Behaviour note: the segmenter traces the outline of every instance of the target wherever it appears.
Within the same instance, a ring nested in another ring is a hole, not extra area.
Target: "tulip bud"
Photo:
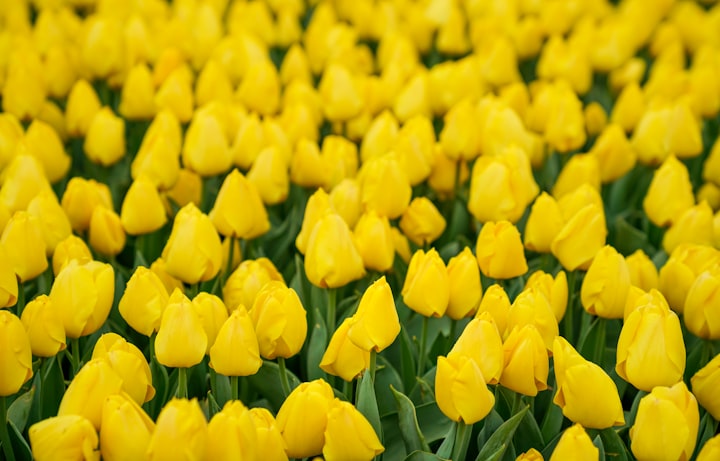
[[[41,223],[36,217],[23,211],[18,211],[11,218],[4,229],[0,238],[0,243],[5,250],[6,255],[20,282],[30,280],[43,273],[48,266],[46,254],[46,247],[42,232]]]
[[[208,440],[206,459],[234,459],[238,460],[257,459],[257,435],[253,421],[248,409],[238,400],[226,402],[222,410],[214,415],[207,426]]]
[[[32,425],[28,432],[33,458],[38,461],[48,461],[57,459],[58,453],[62,453],[67,459],[76,460],[98,460],[100,456],[98,448],[98,434],[92,424],[87,418],[77,415],[66,415],[64,416],[50,417]]]
[[[58,244],[72,234],[71,224],[55,195],[49,191],[43,191],[36,196],[28,205],[28,214],[35,217],[40,224],[44,240],[46,245],[47,255],[51,256]]]
[[[690,459],[694,450],[698,433],[699,419],[699,414],[697,402],[693,394],[689,392],[684,382],[680,381],[670,387],[660,386],[654,387],[651,392],[640,400],[634,425],[630,428],[631,450],[637,459],[663,459],[671,460]],[[656,437],[660,433],[669,434],[661,440]]]
[[[126,236],[119,216],[113,210],[98,205],[92,212],[89,229],[89,245],[99,253],[109,256],[114,256],[120,253],[124,247],[126,242]]]
[[[707,440],[698,454],[696,461],[711,461],[720,457],[720,435],[718,435],[708,440]]]
[[[158,362],[169,367],[178,367],[189,368],[200,363],[206,353],[208,340],[202,321],[192,303],[180,290],[176,289],[169,298],[168,303],[163,313],[157,335],[155,339],[155,351]]]
[[[473,360],[480,370],[487,384],[498,384],[503,368],[503,350],[502,339],[492,316],[489,312],[484,312],[469,322],[456,341],[447,357],[451,360],[458,355],[463,355]]]
[[[599,161],[597,157],[591,154],[577,154],[572,156],[560,172],[552,189],[552,193],[555,198],[559,199],[564,195],[573,191],[583,184],[587,184],[599,191],[601,182],[600,178]]]
[[[66,176],[71,164],[71,158],[66,152],[61,139],[57,131],[50,125],[36,118],[29,126],[25,135],[24,141],[28,151],[32,155],[42,164],[45,174],[51,183],[55,183]]]
[[[4,84],[2,90],[2,102],[3,112],[11,113],[19,119],[24,120],[35,118],[40,111],[46,99],[47,87],[43,73],[43,65],[37,52],[31,47],[26,47],[10,51],[8,46],[5,53],[7,66]]]
[[[280,82],[277,70],[270,60],[267,59],[263,60],[258,60],[250,63],[248,70],[237,92],[238,97],[245,107],[262,115],[273,115],[278,109],[280,97]]]
[[[282,282],[270,281],[260,289],[249,313],[257,335],[260,353],[265,358],[271,360],[277,357],[289,358],[298,353],[302,347],[307,334],[307,325],[306,312],[295,290],[287,287]]]
[[[363,414],[350,403],[334,399],[327,415],[327,426],[324,433],[325,442],[322,449],[324,459],[328,461],[351,459],[371,459],[383,452],[384,448],[373,428]]]
[[[431,243],[437,239],[445,229],[446,225],[445,220],[431,201],[425,197],[419,197],[412,200],[410,204],[403,214],[399,224],[404,233],[412,241],[419,246]]]
[[[361,214],[361,193],[358,181],[354,179],[346,178],[335,185],[329,195],[329,202],[332,207],[345,221],[351,229],[355,227],[358,220]]]
[[[373,158],[379,157],[391,150],[397,138],[399,130],[399,125],[397,120],[390,110],[385,110],[376,117],[370,125],[366,134],[363,138],[360,150],[361,155],[361,159],[364,163]]]
[[[244,177],[236,168],[225,179],[215,200],[215,204],[210,212],[210,218],[218,231],[223,235],[237,238],[252,239],[266,233],[270,228],[270,222],[257,189],[255,185]],[[236,207],[239,202],[244,204],[242,210]]]
[[[152,384],[152,377],[150,368],[143,354],[138,347],[127,341],[122,337],[114,333],[105,333],[98,339],[93,350],[92,359],[102,359],[107,361],[123,382],[122,389],[131,399],[139,405],[151,400],[155,394],[155,390]]]
[[[356,144],[342,137],[333,135],[328,135],[323,140],[321,154],[330,171],[327,187],[331,189],[342,180],[348,178],[356,178],[358,167],[358,156]],[[358,182],[362,182],[361,178],[357,177]]]
[[[296,458],[303,458],[321,453],[325,442],[325,433],[328,423],[328,414],[334,399],[332,388],[324,381],[319,379],[314,381],[303,383],[296,387],[285,400],[277,414],[277,426],[287,446],[286,452],[289,457]]]
[[[158,416],[155,429],[151,437],[149,446],[146,455],[149,461],[168,461],[182,459],[204,459],[206,454],[208,437],[208,431],[206,419],[196,399],[189,400],[183,399],[172,399],[167,403]]]
[[[412,193],[412,189],[405,173],[400,167],[397,154],[392,152],[370,160],[364,164],[358,176],[361,188],[361,200],[366,209],[373,209],[381,215],[385,215],[390,219],[399,218],[408,207]]]
[[[630,273],[624,258],[611,245],[605,245],[596,255],[592,262],[582,283],[581,296],[582,305],[588,313],[607,319],[622,318],[628,291],[630,286]]]
[[[362,214],[356,224],[353,234],[355,245],[363,261],[365,268],[382,272],[392,269],[395,252],[394,244],[392,240],[390,223],[387,217],[381,216],[373,210],[369,210]]]
[[[553,355],[557,389],[553,402],[561,407],[565,416],[572,421],[588,428],[603,429],[625,423],[622,406],[616,385],[605,371],[595,363],[585,360],[564,338],[557,336],[553,344]]]
[[[14,115],[7,113],[0,113],[0,167],[1,165],[4,169],[13,158],[18,144],[24,137],[24,130],[18,119]]]
[[[326,163],[325,158],[322,157],[317,142],[306,139],[304,136],[297,141],[297,145],[289,166],[290,170],[290,179],[293,183],[303,187],[315,188],[323,186],[327,183],[329,175],[329,170]]]
[[[582,208],[577,212],[566,222],[551,244],[551,251],[558,259],[566,270],[585,269],[590,265],[595,255],[605,244],[607,233],[603,209],[592,203]]]
[[[101,359],[94,359],[84,365],[70,383],[62,398],[58,411],[58,416],[73,415],[79,415],[85,417],[92,423],[96,430],[100,429],[103,405],[107,397],[120,393],[123,385],[123,380],[113,369],[108,361]]]
[[[636,126],[631,141],[638,154],[638,160],[645,164],[658,164],[664,161],[670,155],[675,155],[681,158],[695,157],[702,152],[702,140],[700,126],[686,103],[679,102],[668,106],[653,107],[651,106],[646,109]]]
[[[694,204],[694,198],[687,168],[675,156],[670,155],[655,172],[643,202],[643,208],[649,218],[655,225],[663,227],[671,224]]]
[[[577,423],[565,430],[551,456],[549,461],[559,461],[571,459],[575,459],[592,460],[599,459],[599,451],[590,438],[583,427]]]
[[[177,173],[177,179],[173,186],[165,193],[164,198],[165,209],[169,213],[174,214],[175,210],[183,207],[190,203],[199,207],[201,203],[203,187],[203,180],[199,175],[189,170],[181,169]]]
[[[340,377],[344,380],[350,382],[361,375],[370,365],[370,352],[353,343],[348,333],[354,321],[350,316],[344,320],[337,328],[333,334],[319,365],[321,369],[327,373]]]
[[[488,277],[499,279],[507,279],[525,274],[528,269],[520,235],[516,227],[508,221],[488,222],[484,224],[478,236],[476,250],[477,259],[482,273]]]
[[[266,283],[272,280],[284,283],[282,276],[277,270],[270,260],[266,258],[260,258],[256,260],[244,260],[233,273],[229,276],[223,289],[223,299],[227,308],[231,311],[241,305],[252,307],[258,293]]]
[[[288,459],[286,452],[286,444],[276,424],[275,419],[269,411],[264,408],[259,407],[248,410],[255,427],[257,438],[257,446],[259,450],[268,461],[287,461]]]
[[[44,173],[43,168],[39,161],[33,156],[22,153],[21,143],[16,151],[20,151],[10,162],[3,172],[3,176],[4,180],[0,189],[0,202],[10,213],[26,210],[28,205],[32,199],[40,193],[45,191],[52,192],[51,187]]]
[[[443,151],[441,146],[436,143],[433,149],[433,167],[428,180],[429,186],[442,197],[454,195],[456,183],[460,185],[465,183],[469,176],[467,165],[464,161],[450,159]]]
[[[77,176],[70,179],[61,200],[61,205],[68,217],[74,231],[81,232],[89,228],[93,212],[96,207],[104,207],[109,209],[113,209],[113,204],[111,194],[108,186],[91,179],[87,180]]]
[[[210,349],[210,366],[218,373],[228,376],[247,376],[255,374],[260,368],[262,364],[259,353],[258,340],[253,324],[245,307],[241,305],[231,313],[229,317],[221,327],[218,333],[213,345]]]
[[[283,155],[278,147],[272,145],[261,150],[247,175],[247,179],[255,186],[263,202],[269,205],[273,205],[283,202],[287,197],[289,193],[289,180],[287,159]]]
[[[649,391],[656,386],[672,385],[682,379],[685,368],[686,354],[678,316],[664,303],[643,305],[632,311],[626,319],[618,338],[616,371],[618,375],[640,390]]]
[[[720,339],[720,316],[714,306],[718,295],[720,295],[720,279],[717,272],[703,271],[695,280],[690,287],[685,300],[683,314],[683,320],[688,330],[695,335],[704,339],[711,340]]]
[[[488,312],[493,319],[502,337],[505,337],[507,332],[507,321],[511,304],[507,294],[501,285],[493,284],[485,292],[475,314],[475,318],[480,317],[484,312]]]
[[[495,402],[494,396],[488,389],[482,372],[475,361],[461,353],[450,357],[438,356],[437,369],[435,379],[435,395],[438,406],[447,417],[454,421],[460,421],[471,425],[479,421],[489,414],[493,407]]]
[[[139,63],[130,69],[123,85],[118,111],[125,118],[129,120],[144,120],[151,119],[156,115],[155,98],[155,89],[151,73],[147,66],[143,63]]]
[[[449,301],[446,314],[454,320],[459,320],[466,317],[472,316],[476,310],[482,298],[482,288],[481,284],[480,273],[476,259],[469,247],[465,247],[459,254],[450,259],[447,266],[447,270],[449,281]]]
[[[167,217],[164,205],[158,191],[152,181],[147,177],[143,175],[134,180],[130,186],[125,196],[121,209],[120,217],[123,228],[129,235],[139,235],[151,233],[161,228],[167,221]]]
[[[74,84],[68,96],[65,112],[66,125],[69,135],[73,137],[84,137],[88,131],[93,118],[97,112],[102,108],[98,97],[93,88],[87,80],[81,79]]]
[[[560,232],[564,225],[564,220],[558,204],[555,198],[543,191],[537,198],[532,206],[525,226],[524,243],[527,249],[541,253],[550,253],[552,241]]]
[[[170,236],[163,250],[162,257],[166,261],[168,273],[190,284],[212,279],[220,270],[222,259],[222,247],[220,239],[209,217],[201,212],[194,204],[190,203],[182,208],[178,213],[175,218]]]
[[[705,201],[689,208],[683,212],[665,233],[663,237],[662,246],[666,253],[671,253],[679,245],[683,243],[689,243],[709,246],[713,244],[713,212],[707,202]]]
[[[422,250],[416,250],[409,264],[404,284],[401,292],[404,302],[409,308],[426,317],[441,317],[445,312],[448,306],[450,294],[449,278],[446,266],[437,251],[433,248],[426,253]]]
[[[20,319],[7,310],[0,310],[0,365],[4,371],[0,377],[0,398],[10,396],[18,392],[24,383],[28,381],[33,375],[32,364],[31,341]]]
[[[702,368],[696,372],[691,379],[692,391],[700,404],[704,408],[717,420],[720,415],[720,399],[717,393],[717,387],[720,383],[720,354],[716,356]]]
[[[156,92],[154,102],[159,112],[165,110],[172,112],[180,122],[185,123],[190,121],[193,115],[194,102],[191,79],[188,75],[189,71],[188,67],[180,66],[171,72],[169,76],[163,81]]]
[[[400,332],[400,325],[392,292],[384,276],[369,286],[361,298],[356,312],[351,318],[348,335],[353,344],[367,351],[374,349],[377,352],[381,352],[392,344]]]
[[[88,128],[84,144],[84,151],[88,158],[94,163],[107,167],[119,162],[125,154],[126,149],[125,144],[125,124],[123,119],[115,115],[109,107],[104,107],[96,112]]]
[[[7,253],[1,244],[0,246],[0,307],[9,307],[14,305],[17,303],[18,295],[18,280],[12,263],[8,258]]]
[[[78,260],[79,264],[84,264],[93,260],[90,250],[84,240],[72,234],[57,244],[53,256],[52,263],[53,269],[53,273],[56,277],[65,266],[72,260]]]
[[[352,235],[345,221],[337,213],[328,213],[321,217],[314,226],[308,240],[305,258],[305,272],[311,283],[322,288],[334,288],[343,286],[352,281],[361,278],[365,273],[362,259],[352,239]]]
[[[322,106],[324,110],[325,117],[331,121],[346,121],[355,117],[360,113],[364,106],[363,96],[360,90],[360,86],[354,77],[348,69],[338,64],[330,64],[325,70],[318,87],[319,93],[322,99]]]
[[[600,172],[601,181],[606,184],[616,180],[623,176],[635,166],[637,156],[635,151],[626,136],[621,126],[617,124],[611,124],[604,128],[597,138],[590,151],[597,159]]]
[[[229,146],[223,131],[221,123],[215,115],[206,111],[198,111],[194,116],[187,130],[182,152],[182,159],[185,167],[203,176],[212,176],[224,173],[229,170],[232,163],[232,159]]]
[[[150,440],[156,425],[139,405],[125,393],[108,396],[103,405],[100,438],[101,453],[103,460],[112,461],[118,461],[132,459],[145,459]]]
[[[547,389],[547,379],[549,366],[547,351],[541,335],[534,325],[528,324],[520,328],[516,328],[511,331],[503,343],[504,359],[503,372],[500,379],[500,384],[514,391],[525,395],[534,396],[540,391]]]
[[[638,287],[646,291],[654,288],[658,289],[658,271],[655,265],[649,257],[641,250],[637,250],[633,253],[625,258],[626,263],[629,270],[631,285]]]
[[[197,79],[195,89],[195,100],[198,107],[202,107],[214,101],[227,101],[232,99],[233,93],[233,85],[229,77],[222,64],[215,60],[210,60],[205,65],[200,72]]]
[[[179,181],[180,167],[180,155],[182,136],[179,120],[171,111],[165,110],[158,112],[146,133],[131,166],[131,174],[134,180],[144,175],[159,189],[165,190],[170,189]]]
[[[541,452],[540,452],[532,448],[526,452],[521,454],[517,457],[515,461],[544,461],[544,459]]]
[[[62,318],[59,313],[52,304],[51,299],[45,295],[41,295],[28,302],[22,313],[21,319],[29,338],[33,355],[40,357],[52,357],[66,348],[66,338]]]
[[[219,330],[228,318],[228,312],[226,306],[220,298],[214,295],[204,292],[200,292],[193,298],[192,303],[200,319],[207,336],[206,354],[208,354],[215,341]]]

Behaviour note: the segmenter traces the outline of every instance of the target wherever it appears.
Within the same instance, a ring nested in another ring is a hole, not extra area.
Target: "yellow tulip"
[[[87,418],[77,415],[66,415],[48,418],[32,425],[28,431],[33,457],[39,461],[48,461],[57,459],[60,453],[68,460],[99,461],[100,455],[98,448],[99,437],[96,430]]]
[[[576,423],[564,431],[550,458],[550,461],[559,461],[573,459],[593,460],[599,458],[599,451],[581,425]]]
[[[371,459],[383,452],[384,448],[373,428],[365,417],[350,403],[335,399],[331,405],[327,417],[327,424],[324,435],[325,441],[322,450],[323,456],[326,461],[356,459]]]
[[[417,250],[411,259],[401,293],[405,304],[414,311],[426,317],[441,317],[445,312],[448,306],[450,294],[449,276],[445,265],[437,251],[433,248],[426,253],[422,250]]]
[[[588,313],[607,319],[622,318],[630,284],[630,272],[624,258],[612,246],[608,245],[598,251],[583,280],[581,291],[581,297],[582,305]]]
[[[314,226],[308,240],[305,258],[305,271],[310,282],[319,287],[324,287],[334,288],[343,286],[352,281],[361,278],[365,273],[362,259],[352,239],[352,235],[345,221],[337,213],[328,213],[321,217]]]
[[[370,351],[362,348],[354,343],[349,336],[348,333],[354,321],[353,318],[346,318],[336,329],[331,338],[319,365],[321,369],[327,373],[340,377],[344,380],[349,382],[362,375],[363,372],[370,367]]]
[[[503,372],[500,379],[500,384],[514,391],[525,395],[534,396],[540,391],[547,389],[547,379],[549,366],[548,361],[548,354],[541,335],[534,325],[530,324],[512,330],[507,337],[503,345],[504,355],[504,363]]]
[[[325,442],[325,432],[328,422],[328,414],[334,399],[332,388],[323,380],[319,380],[303,383],[296,387],[285,400],[278,412],[276,420],[277,426],[287,446],[286,452],[289,457],[296,458],[303,458],[321,453]]]
[[[103,460],[112,461],[138,460],[147,459],[146,454],[152,434],[155,428],[155,424],[140,406],[126,394],[122,393],[108,396],[103,405],[100,438],[101,453]]]
[[[720,353],[694,374],[690,380],[693,394],[697,399],[701,406],[704,408],[717,420],[720,415],[720,399],[716,391],[717,387],[720,383]]]
[[[495,404],[495,399],[493,395],[488,389],[482,372],[475,361],[461,353],[450,357],[438,356],[437,368],[435,380],[435,395],[438,406],[447,417],[454,421],[461,421],[470,425],[479,421],[489,414]]]
[[[400,332],[400,324],[392,292],[384,276],[368,287],[361,298],[356,312],[351,318],[348,333],[349,339],[357,346],[366,351],[374,350],[380,352],[392,344]]]
[[[307,325],[306,312],[296,292],[291,288],[286,287],[282,282],[270,281],[261,288],[249,312],[258,339],[260,354],[271,361],[277,357],[289,358],[298,353],[302,347],[307,334]]]
[[[66,338],[62,318],[59,313],[54,307],[50,298],[45,295],[41,295],[26,304],[21,316],[21,319],[30,341],[31,348],[33,355],[40,357],[52,357],[66,348]]]
[[[98,431],[101,424],[103,405],[107,397],[120,393],[123,385],[123,380],[113,369],[108,361],[101,359],[93,359],[84,365],[70,383],[62,398],[58,411],[58,416],[77,415],[87,418]]]
[[[482,273],[488,277],[499,279],[507,279],[525,274],[528,269],[520,234],[515,226],[506,220],[497,222],[488,222],[484,224],[478,236],[476,248],[476,255]]]
[[[205,416],[196,400],[172,399],[164,406],[157,419],[155,429],[151,437],[148,449],[146,454],[149,461],[167,461],[183,459],[188,460],[200,460],[205,458],[208,438],[208,430]]]
[[[240,305],[233,311],[221,327],[209,352],[210,358],[210,365],[216,372],[228,376],[248,376],[256,373],[262,364],[259,353],[258,339],[251,319],[245,307]]]
[[[6,310],[0,310],[0,355],[0,365],[4,371],[0,377],[0,398],[13,395],[19,391],[22,385],[33,376],[32,363],[31,342],[21,320],[17,316]]]
[[[161,321],[155,341],[155,351],[158,362],[169,367],[176,367],[189,368],[201,362],[206,352],[208,340],[202,321],[192,303],[180,290],[176,289],[171,295],[162,316]]]

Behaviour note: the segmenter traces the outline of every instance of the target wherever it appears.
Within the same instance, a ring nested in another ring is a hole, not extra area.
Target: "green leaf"
[[[600,435],[604,449],[605,455],[607,457],[614,461],[628,461],[632,458],[628,457],[627,449],[625,445],[615,429],[611,428],[608,428],[601,431],[599,435]]]
[[[319,366],[326,349],[329,342],[328,334],[326,326],[318,309],[314,308],[312,331],[310,335],[310,340],[308,344],[306,358],[306,374],[309,381],[326,377],[326,375]]]
[[[438,449],[436,453],[439,456],[443,458],[451,458],[454,447],[457,430],[457,424],[452,424],[449,431],[445,437],[441,445]]]
[[[209,415],[208,415],[210,419],[217,413],[221,411],[221,408],[217,401],[213,395],[212,392],[208,392],[207,395],[207,400],[209,408]]]
[[[216,374],[215,379],[216,383],[215,396],[217,404],[222,408],[231,398],[231,390],[230,381],[229,377],[221,374]]]
[[[442,458],[439,456],[429,452],[419,451],[414,451],[404,458],[404,461],[447,461],[446,458]]]
[[[524,452],[532,448],[539,450],[545,445],[543,436],[533,413],[529,411],[521,421],[521,422],[517,429],[517,437],[515,437],[514,442],[515,448],[520,452]]]
[[[401,352],[401,373],[404,389],[409,391],[414,387],[415,383],[416,362],[413,353],[414,348],[413,347],[409,336],[405,327],[401,324],[400,342]]]
[[[61,401],[65,391],[65,384],[63,375],[59,363],[60,359],[53,357],[45,360],[35,378],[37,391],[34,397],[29,419],[28,425],[56,415]]]
[[[606,456],[606,452],[605,451],[603,442],[600,434],[599,434],[595,436],[593,440],[593,444],[598,448],[599,454],[598,459],[601,460],[605,460]]]
[[[483,447],[495,431],[502,425],[504,421],[500,415],[494,407],[493,409],[485,418],[483,422],[483,428],[479,431],[477,439],[477,446],[479,451]]]
[[[169,387],[169,378],[166,367],[158,363],[155,357],[152,357],[150,364],[153,386],[155,387],[156,393],[153,399],[143,405],[143,407],[150,417],[155,420],[164,406],[168,399],[170,390]]]
[[[250,384],[262,397],[266,398],[272,407],[273,412],[277,412],[285,399],[280,380],[279,366],[275,362],[264,361],[259,371],[254,375],[247,377]],[[300,385],[300,380],[288,368],[287,375],[291,391],[296,387]]]
[[[490,437],[487,442],[482,448],[477,458],[480,461],[496,461],[501,459],[510,443],[518,426],[529,410],[529,406],[526,406],[501,425]]]
[[[415,406],[419,426],[428,444],[431,444],[446,437],[451,427],[455,424],[445,416],[440,410],[435,401]],[[381,421],[383,429],[384,439],[386,450],[383,454],[384,460],[393,460],[402,459],[405,454],[405,448],[399,428],[398,413],[391,413],[383,416]]]
[[[541,428],[541,433],[544,441],[548,441],[561,431],[562,425],[564,420],[564,416],[562,413],[562,409],[557,405],[551,402],[543,420]]]
[[[21,432],[23,432],[27,423],[35,394],[36,388],[32,386],[32,388],[15,399],[8,409],[7,417],[15,426]]]
[[[33,458],[31,449],[21,432],[11,420],[7,422],[11,444],[16,461],[32,461]]]
[[[577,350],[584,358],[603,367],[605,349],[607,340],[607,320],[597,316],[592,322],[589,328],[584,336],[579,339]]]
[[[398,372],[393,366],[389,360],[382,355],[377,355],[377,369],[375,379],[375,389],[378,406],[378,410],[381,416],[393,412],[397,410],[395,399],[392,392],[391,387],[397,389],[402,392],[404,391],[402,380]]]
[[[370,423],[381,441],[383,440],[382,433],[382,428],[377,403],[373,381],[370,375],[370,371],[366,370],[361,379],[359,385],[357,402],[356,407],[366,418]]]
[[[420,428],[417,420],[417,416],[414,405],[410,399],[402,393],[397,391],[394,387],[389,386],[397,403],[399,428],[408,453],[419,450],[429,452],[430,449]]]

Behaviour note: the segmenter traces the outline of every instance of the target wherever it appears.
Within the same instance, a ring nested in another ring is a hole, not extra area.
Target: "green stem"
[[[370,354],[370,362],[369,367],[370,375],[373,385],[375,382],[376,369],[377,357],[377,353],[375,349],[371,349]]]
[[[70,340],[71,358],[71,362],[73,377],[78,373],[81,367],[80,349],[79,338],[71,338]]]
[[[563,319],[564,324],[563,333],[566,340],[572,344],[575,344],[574,339],[574,322],[575,288],[575,284],[577,271],[570,271],[568,275],[568,303],[565,315]]]
[[[451,460],[465,460],[472,432],[472,424],[467,424],[462,421],[456,422],[456,431]]]
[[[278,364],[279,368],[280,378],[282,388],[285,398],[290,394],[290,387],[287,375],[286,365],[285,362],[285,358],[281,357],[277,357]]]
[[[335,330],[336,324],[336,313],[337,293],[337,289],[333,288],[329,288],[326,290],[327,296],[327,305],[326,318],[327,328],[329,333],[328,337],[331,337]]]
[[[457,326],[458,321],[453,319],[451,319],[449,336],[448,337],[448,343],[446,347],[446,352],[449,352],[452,348],[455,342],[455,337]]]
[[[522,406],[522,396],[519,392],[514,392],[514,393],[511,411],[511,416],[517,414],[520,409]]]
[[[25,292],[23,283],[18,279],[18,294],[17,301],[16,305],[17,315],[20,319],[25,306]]]
[[[238,376],[230,376],[231,396],[232,400],[238,400],[239,393],[238,388],[239,390],[239,381]]]
[[[187,399],[188,395],[187,368],[180,367],[182,368],[178,368],[178,382],[176,394],[176,398],[182,398]]]
[[[233,267],[234,250],[235,242],[235,237],[229,235],[229,242],[228,259],[225,271],[223,278],[225,281],[229,277]],[[225,284],[223,280],[223,287]]]
[[[352,402],[353,400],[352,391],[353,393],[353,381],[343,381],[343,394],[347,397],[348,401]]]
[[[217,373],[213,368],[208,366],[210,385],[210,390],[213,395],[217,400]]]
[[[603,318],[598,318],[599,323],[597,326],[598,330],[594,346],[593,357],[593,361],[597,364],[602,368],[604,360],[605,353],[606,339],[606,330],[607,320]]]
[[[419,378],[422,378],[424,372],[425,358],[425,353],[427,338],[429,318],[427,317],[423,317],[422,329],[421,334],[419,350],[418,359],[417,374],[415,375]]]
[[[0,414],[2,418],[0,426],[0,443],[2,443],[3,451],[5,455],[5,459],[8,461],[15,461],[15,458],[7,428],[8,424],[7,412],[8,408],[6,400],[8,398],[3,395],[0,399]]]

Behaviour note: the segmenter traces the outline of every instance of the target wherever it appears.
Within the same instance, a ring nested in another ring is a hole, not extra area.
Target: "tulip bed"
[[[0,460],[436,460],[720,460],[720,59],[720,4],[682,0],[565,1],[397,0],[11,0],[0,6],[0,391]]]

